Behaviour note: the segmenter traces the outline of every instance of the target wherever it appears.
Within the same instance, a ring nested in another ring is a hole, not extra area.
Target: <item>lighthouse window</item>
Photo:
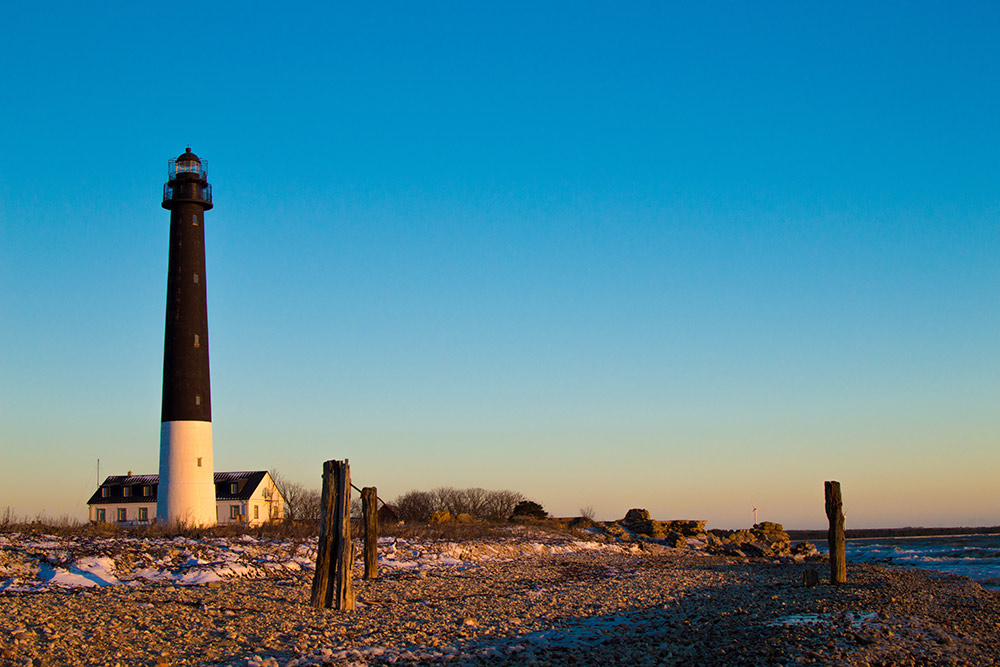
[[[200,406],[201,404],[201,396],[196,394],[195,397],[195,404],[196,406]]]
[[[193,282],[194,284],[198,284],[199,282],[199,276],[196,272],[193,276]]]
[[[198,215],[194,214],[192,216],[192,224],[195,226],[199,225],[198,224],[197,216]]]
[[[202,467],[202,457],[198,457],[197,460],[197,467]]]
[[[194,334],[194,347],[196,347],[196,348],[200,346],[200,338],[198,334]]]

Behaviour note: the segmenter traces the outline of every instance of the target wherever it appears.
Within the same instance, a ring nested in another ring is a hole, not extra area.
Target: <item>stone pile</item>
[[[706,532],[706,522],[702,520],[684,520],[658,521],[651,518],[647,509],[633,508],[628,511],[623,519],[601,524],[591,523],[588,529],[611,541],[652,543],[674,548],[686,548],[704,551],[716,555],[744,558],[779,558],[797,561],[822,559],[814,544],[806,542],[793,545],[781,524],[766,521],[755,524],[752,529],[743,529],[735,531],[714,530]],[[586,528],[581,525],[572,527]]]
[[[661,540],[668,546],[679,548],[686,547],[689,539],[706,541],[705,527],[706,521],[675,520],[671,521],[659,521],[651,519],[648,511],[640,508],[633,508],[628,511],[625,516],[618,524],[622,529],[635,536]]]
[[[789,537],[781,524],[770,522],[761,522],[756,524],[749,530],[742,529],[737,531],[712,531],[709,537],[708,551],[713,554],[740,557],[791,558],[798,561],[820,557],[814,544],[807,542],[792,545]]]

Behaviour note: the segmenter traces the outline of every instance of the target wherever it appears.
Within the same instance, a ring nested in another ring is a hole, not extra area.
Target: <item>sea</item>
[[[845,544],[845,555],[848,563],[882,563],[965,576],[977,581],[985,588],[1000,590],[1000,534],[973,535],[848,539]]]

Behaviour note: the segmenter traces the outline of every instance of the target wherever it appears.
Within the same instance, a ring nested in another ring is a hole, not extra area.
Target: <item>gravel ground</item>
[[[311,572],[288,573],[280,578],[230,580],[201,586],[145,585],[0,595],[0,665],[186,665],[455,664],[732,665],[999,665],[1000,596],[966,579],[872,566],[851,567],[848,585],[803,587],[803,563],[746,562],[663,549],[655,553],[587,551],[485,561],[478,565],[417,572],[393,569],[374,581],[354,581],[360,608],[350,613],[309,607]]]

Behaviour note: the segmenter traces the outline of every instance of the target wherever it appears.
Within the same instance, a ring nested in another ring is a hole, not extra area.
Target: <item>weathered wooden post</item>
[[[350,506],[350,475],[349,460],[339,461],[325,461],[323,467],[322,510],[316,567],[311,596],[312,605],[317,608],[334,608],[340,610],[351,610],[355,608],[355,601],[352,589],[353,561],[353,545],[351,537]]]
[[[828,540],[831,576],[831,584],[841,584],[847,582],[845,552],[845,519],[842,509],[843,504],[840,485],[839,481],[825,481],[825,506],[829,524]]]
[[[377,557],[378,524],[377,505],[377,487],[364,487],[361,492],[362,508],[364,531],[364,579],[368,580],[377,578],[378,574]]]

